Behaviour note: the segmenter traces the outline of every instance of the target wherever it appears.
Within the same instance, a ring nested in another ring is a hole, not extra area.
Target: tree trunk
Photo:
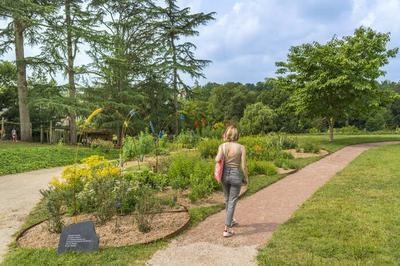
[[[122,126],[118,128],[117,135],[117,147],[122,147],[125,133],[124,127],[123,123]]]
[[[24,29],[23,23],[18,19],[14,19],[15,48],[16,57],[17,73],[18,100],[19,109],[20,129],[20,136],[22,141],[32,141],[32,135],[30,117],[28,103],[28,92],[26,74],[26,64],[24,54],[24,39],[23,35]]]
[[[178,103],[178,88],[177,84],[178,74],[176,66],[177,62],[176,53],[175,40],[173,35],[172,34],[170,38],[173,54],[173,65],[174,63],[173,72],[173,85],[174,101],[175,121],[175,134],[178,135],[179,133],[179,122]]]
[[[71,0],[65,0],[65,10],[67,30],[67,60],[68,86],[69,96],[73,103],[75,103],[76,95],[75,79],[74,66],[74,56],[72,40],[71,26]],[[74,110],[69,111],[69,123],[70,137],[69,142],[72,144],[76,144],[77,140],[76,119],[76,114]]]
[[[334,138],[334,118],[330,117],[332,118],[328,118],[329,130],[329,138],[330,142],[333,142]]]

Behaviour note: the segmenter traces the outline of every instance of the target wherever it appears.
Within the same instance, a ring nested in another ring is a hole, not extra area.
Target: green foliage
[[[353,126],[346,126],[344,127],[335,129],[335,132],[339,134],[351,135],[354,134],[360,134],[361,132],[357,127]]]
[[[87,183],[85,187],[84,194],[89,194],[90,196],[88,198],[84,197],[80,197],[80,201],[81,200],[88,205],[85,201],[89,201],[92,203],[93,209],[98,222],[103,223],[111,219],[115,215],[116,211],[116,199],[117,195],[114,190],[115,184],[115,179],[108,177],[104,177],[102,178],[94,178]],[[86,189],[89,193],[85,193]]]
[[[244,112],[244,116],[240,119],[240,127],[243,134],[250,135],[261,134],[270,132],[276,129],[274,122],[276,114],[272,109],[262,103],[258,102],[259,103],[252,104],[247,106]]]
[[[313,128],[315,127],[311,128],[310,128],[308,132],[310,133],[308,134],[318,134],[322,132],[317,128]]]
[[[214,158],[217,154],[219,145],[222,143],[220,140],[216,139],[206,139],[198,143],[197,148],[202,158]]]
[[[270,162],[266,161],[249,160],[248,163],[248,169],[249,175],[273,175],[277,174],[277,170],[274,164]]]
[[[142,186],[138,191],[138,199],[137,204],[135,210],[134,221],[138,227],[139,231],[143,233],[147,233],[151,230],[151,226],[154,215],[160,207],[160,202],[155,196],[153,190],[147,186]]]
[[[114,144],[110,141],[99,139],[95,139],[91,142],[90,147],[93,149],[95,149],[103,153],[106,153],[110,151],[114,148]]]
[[[188,188],[190,181],[190,177],[195,165],[200,159],[199,157],[187,154],[178,154],[173,157],[171,164],[168,171],[168,176],[170,185],[174,188],[178,188],[183,189]]]
[[[198,129],[198,135],[199,135],[203,138],[217,138],[215,139],[221,138],[222,134],[223,136],[224,128],[222,127],[216,127],[216,128],[208,126],[204,126],[206,127],[202,127],[199,131]]]
[[[194,202],[198,200],[207,196],[220,187],[216,181],[213,175],[214,164],[209,162],[203,161],[197,161],[194,167],[190,176],[190,184],[191,190],[188,196],[191,201]]]
[[[388,63],[389,58],[397,56],[398,49],[387,49],[386,47],[390,39],[389,34],[376,32],[369,28],[361,27],[355,30],[354,35],[345,37],[341,39],[335,38],[325,44],[315,42],[311,44],[305,44],[291,48],[286,62],[278,62],[278,73],[283,75],[280,79],[281,83],[292,91],[291,100],[299,113],[304,113],[311,117],[323,117],[327,119],[330,129],[333,129],[334,122],[349,113],[360,112],[376,108],[385,96],[379,89],[377,79],[385,73],[381,68]]]
[[[300,168],[299,165],[296,160],[290,159],[278,158],[274,160],[274,163],[277,167],[282,168],[287,170],[288,169],[298,169]]]
[[[199,140],[198,136],[197,136],[192,132],[188,130],[184,131],[183,131],[176,137],[175,141],[181,149],[182,148],[194,148]]]
[[[282,147],[282,149],[293,149],[297,147],[297,140],[295,136],[291,136],[284,134],[273,134],[271,138],[271,144],[277,146]]]
[[[201,159],[199,156],[186,154],[179,154],[174,157],[170,166],[168,173],[169,184],[174,188],[181,189],[185,189],[190,188],[189,198],[193,201],[196,201],[208,195],[212,192],[219,187],[213,176],[213,172],[214,164]]]
[[[54,190],[41,190],[40,193],[42,194],[45,204],[47,212],[49,224],[49,231],[52,232],[57,233],[61,233],[63,226],[62,216],[63,196],[63,192],[57,189],[52,189]]]
[[[245,109],[247,105],[255,102],[256,96],[255,92],[249,91],[243,84],[230,82],[222,85],[216,84],[212,90],[211,95],[209,99],[209,104],[208,108],[215,122],[226,121],[235,122],[239,122],[243,115]]]
[[[376,131],[381,130],[385,128],[386,123],[384,115],[380,112],[370,116],[369,117],[366,122],[365,126],[368,131]]]
[[[310,142],[309,142],[302,144],[302,148],[303,152],[310,153],[319,153],[319,152],[321,148],[318,144]]]
[[[161,191],[162,190],[167,186],[169,185],[169,180],[167,175],[165,174],[159,173],[155,173],[152,171],[146,170],[142,170],[144,171],[139,171],[131,172],[127,173],[124,177],[132,181],[135,181],[138,187],[147,186],[155,190]]]
[[[122,155],[124,160],[134,160],[143,161],[145,155],[146,155],[152,152],[155,148],[154,139],[152,135],[146,132],[140,132],[140,134],[136,137],[132,137],[128,136],[124,139],[124,143],[122,149]]]
[[[251,159],[270,161],[280,157],[288,158],[291,156],[287,153],[281,151],[287,149],[293,148],[297,147],[297,141],[295,137],[290,136],[283,134],[272,134],[274,135],[261,136],[243,137],[238,141],[246,147],[248,157]]]

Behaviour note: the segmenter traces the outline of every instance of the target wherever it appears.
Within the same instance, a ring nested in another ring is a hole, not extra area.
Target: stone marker
[[[96,235],[94,223],[91,221],[85,221],[76,224],[72,224],[63,228],[60,238],[57,253],[61,254],[65,252],[93,252],[99,250],[99,237]]]

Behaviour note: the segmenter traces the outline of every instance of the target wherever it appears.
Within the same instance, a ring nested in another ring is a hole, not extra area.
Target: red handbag
[[[216,163],[214,171],[214,177],[218,183],[221,183],[221,181],[223,173],[224,163],[224,157]],[[222,147],[224,156],[225,156],[224,145]]]

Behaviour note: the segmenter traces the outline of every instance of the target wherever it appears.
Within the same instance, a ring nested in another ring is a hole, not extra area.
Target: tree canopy
[[[325,44],[314,43],[297,46],[291,48],[286,62],[277,62],[278,69],[277,73],[282,74],[281,82],[285,84],[292,93],[291,100],[297,111],[312,116],[319,116],[327,119],[330,129],[330,139],[333,140],[333,131],[334,121],[345,117],[348,112],[360,111],[378,106],[380,93],[378,79],[385,73],[381,68],[388,63],[390,58],[397,54],[398,49],[388,49],[387,45],[390,39],[390,34],[376,32],[369,28],[361,27],[355,30],[354,35],[341,38],[335,37]]]

